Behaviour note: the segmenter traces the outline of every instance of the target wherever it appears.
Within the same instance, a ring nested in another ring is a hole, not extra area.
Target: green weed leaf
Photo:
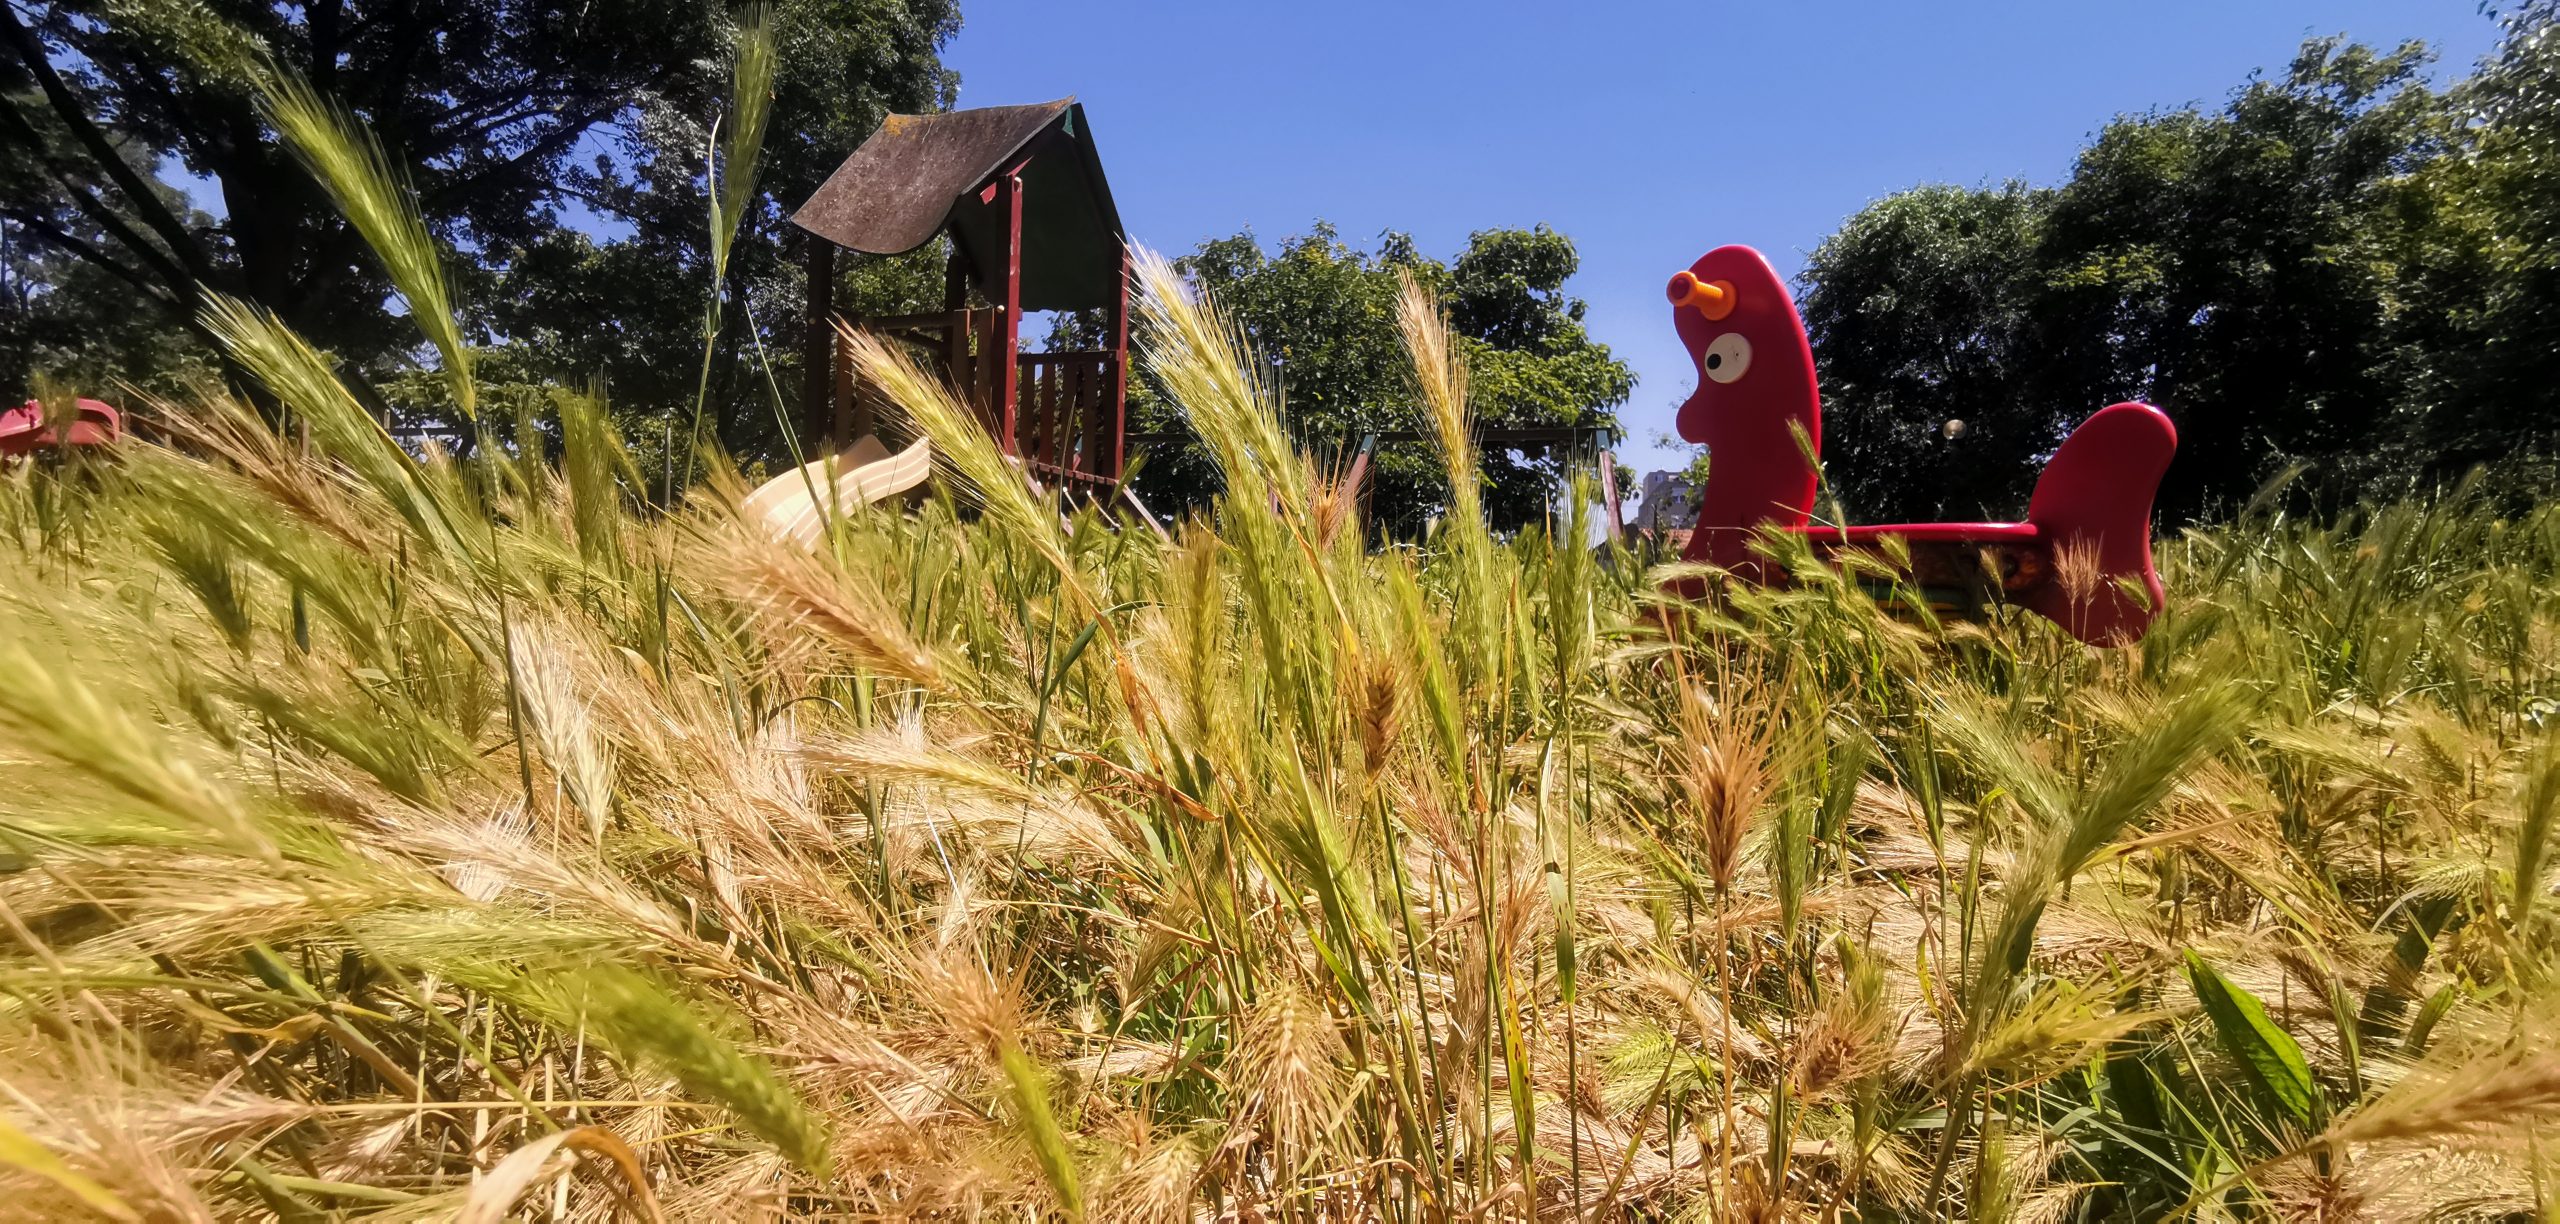
[[[2199,1000],[2213,1024],[2221,1049],[2241,1065],[2250,1081],[2296,1123],[2307,1128],[2314,1127],[2325,1103],[2299,1044],[2271,1020],[2260,1000],[2222,975],[2192,950],[2185,951],[2189,977]]]

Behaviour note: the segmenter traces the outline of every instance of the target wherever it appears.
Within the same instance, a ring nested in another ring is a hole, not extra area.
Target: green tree
[[[528,297],[609,303],[609,313],[557,316],[552,326],[614,331],[613,343],[652,362],[610,360],[611,351],[535,343],[526,355],[538,374],[641,382],[666,353],[696,349],[706,292],[704,157],[725,86],[728,5],[712,0],[473,0],[423,5],[362,0],[26,0],[0,13],[0,208],[25,242],[97,269],[128,287],[124,309],[150,307],[173,329],[191,325],[201,285],[257,301],[342,358],[375,368],[404,358],[415,334],[386,307],[387,283],[362,242],[259,117],[249,84],[267,63],[298,73],[365,123],[411,178],[431,227],[476,273],[466,278],[466,307],[484,342],[508,345],[529,316],[504,305]],[[937,52],[959,24],[954,0],[879,5],[853,0],[795,0],[775,13],[781,56],[756,206],[745,219],[730,270],[776,355],[796,351],[799,283],[783,248],[780,201],[800,199],[890,111],[945,107],[957,87]],[[732,429],[760,403],[742,369],[752,338],[739,323],[717,419]],[[188,174],[225,207],[220,221],[184,215],[158,180],[163,167]]]
[[[1802,300],[1806,326],[1815,340],[1825,407],[1824,448],[1827,473],[1847,506],[1860,516],[1948,520],[2001,514],[2027,479],[2030,456],[2049,447],[2062,412],[2031,395],[2023,382],[2036,347],[2037,233],[2051,207],[2051,194],[2012,184],[1992,191],[1929,186],[1890,197],[1856,214],[1812,254],[1805,275],[1816,287]],[[1949,437],[1949,421],[1964,422],[1961,436]]]
[[[610,390],[610,410],[637,457],[654,474],[671,456],[679,468],[699,369],[691,360],[671,360],[669,355],[700,351],[705,270],[688,257],[689,276],[670,277],[667,257],[637,240],[605,241],[563,229],[519,251],[495,277],[485,310],[513,368],[534,381],[578,385],[597,379]],[[724,448],[744,462],[781,460],[786,454],[774,409],[776,398],[797,419],[804,285],[792,245],[767,238],[733,253],[732,287],[752,311],[753,333],[733,307],[715,366],[711,401],[719,410],[706,422]],[[889,258],[839,254],[833,304],[848,318],[940,309],[947,244],[939,239],[916,252]],[[413,383],[431,402],[442,394],[433,379]]]
[[[151,394],[169,395],[216,374],[217,361],[191,332],[170,326],[169,320],[155,311],[134,309],[134,287],[95,264],[72,256],[53,243],[30,239],[16,221],[0,216],[0,409],[33,395],[38,372],[70,390],[92,394],[130,383]],[[69,233],[82,241],[98,241],[102,235],[74,221]]]
[[[2037,315],[2051,329],[2040,392],[2076,398],[2052,406],[2075,416],[2117,399],[2146,398],[2171,410],[2181,429],[2181,455],[2164,481],[2160,502],[2172,514],[2191,515],[2244,497],[2286,462],[2317,462],[2330,481],[2362,483],[2390,472],[2379,430],[2394,406],[2407,401],[2418,365],[2401,353],[2392,318],[2411,172],[2437,155],[2442,100],[2416,81],[2426,51],[2414,42],[2386,55],[2325,39],[2306,45],[2283,81],[2250,84],[2215,118],[2183,113],[2109,125],[2056,197],[2041,258],[2050,291]]]
[[[2420,212],[2404,262],[2402,291],[2420,307],[2406,313],[2409,347],[2429,354],[2419,394],[2394,425],[2439,476],[2491,461],[2542,487],[2552,487],[2560,456],[2553,453],[2551,420],[2560,407],[2560,0],[2535,0],[2504,16],[2505,38],[2478,73],[2451,88],[2447,131],[2456,155],[2438,158],[2424,170],[2409,205]]]
[[[2332,39],[2308,42],[2282,79],[2251,82],[2215,113],[2186,108],[2109,123],[2058,189],[1919,188],[1871,204],[1816,250],[1805,271],[1804,310],[1824,379],[1828,470],[1859,518],[2019,513],[2044,456],[2089,412],[2123,398],[2153,401],[2178,421],[2182,449],[2159,494],[2162,513],[2187,519],[2239,501],[2288,463],[2309,461],[2319,486],[2351,494],[2443,475],[2532,446],[2555,397],[2551,243],[2528,240],[2557,216],[2549,185],[2559,174],[2545,100],[2555,49],[2547,2],[2537,16],[2514,19],[2499,58],[2448,96],[2418,80],[2427,52],[2414,42],[2386,54]]]
[[[1474,408],[1487,427],[1616,426],[1613,410],[1628,398],[1633,377],[1583,326],[1584,304],[1563,291],[1579,264],[1571,240],[1549,228],[1478,231],[1452,265],[1426,258],[1404,234],[1386,233],[1374,254],[1343,243],[1330,225],[1320,224],[1268,253],[1250,231],[1203,243],[1180,265],[1227,308],[1257,347],[1284,396],[1289,423],[1306,445],[1346,455],[1367,435],[1420,428],[1393,316],[1399,276],[1411,275],[1440,295],[1471,366]],[[1389,532],[1412,534],[1441,506],[1446,482],[1427,443],[1381,443],[1370,469],[1370,514]],[[1539,446],[1486,454],[1486,508],[1499,526],[1514,527],[1543,517],[1570,457],[1559,447]],[[1143,492],[1161,507],[1197,501],[1216,479],[1194,445],[1175,443],[1150,447]],[[1179,422],[1148,394],[1133,394],[1133,429],[1179,432]]]

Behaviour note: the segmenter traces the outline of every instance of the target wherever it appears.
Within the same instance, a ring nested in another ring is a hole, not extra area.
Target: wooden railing
[[[1113,352],[1019,353],[1011,437],[1002,439],[1006,411],[1001,399],[1002,312],[992,307],[849,320],[854,326],[913,345],[991,429],[1042,479],[1111,484],[1122,472],[1124,422],[1114,395]],[[876,388],[858,385],[848,350],[836,343],[829,432],[846,439],[874,430],[887,411]]]
[[[1016,439],[1016,451],[1039,472],[1050,476],[1106,483],[1116,481],[1120,473],[1120,438],[1122,427],[1112,395],[1112,353],[1104,351],[1021,354]]]
[[[856,327],[921,348],[931,368],[945,376],[963,402],[976,407],[982,419],[992,422],[998,419],[996,370],[1000,352],[1001,310],[987,308],[892,316],[876,316],[849,320]],[[837,347],[837,400],[844,405],[855,395],[854,378],[848,355],[840,343]],[[864,414],[857,407],[854,414],[858,423]]]

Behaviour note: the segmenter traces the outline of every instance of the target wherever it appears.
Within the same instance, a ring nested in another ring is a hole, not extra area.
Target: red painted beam
[[[1124,237],[1121,244],[1117,295],[1111,311],[1111,339],[1110,380],[1111,416],[1108,475],[1116,482],[1125,472],[1127,432],[1126,424],[1126,402],[1128,379],[1128,325],[1132,272],[1128,248]]]
[[[1023,218],[1021,174],[1027,162],[1006,170],[996,185],[1008,220],[1004,259],[1002,314],[1003,347],[998,378],[998,439],[1008,453],[1018,453],[1018,416]]]

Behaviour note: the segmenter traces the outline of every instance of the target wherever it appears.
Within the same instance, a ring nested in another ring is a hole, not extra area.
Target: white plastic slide
[[[893,454],[872,435],[864,435],[840,453],[775,477],[753,491],[742,505],[750,520],[762,523],[775,538],[814,548],[831,516],[850,513],[875,502],[897,497],[917,488],[932,472],[932,454],[929,440],[921,438],[904,450]]]

